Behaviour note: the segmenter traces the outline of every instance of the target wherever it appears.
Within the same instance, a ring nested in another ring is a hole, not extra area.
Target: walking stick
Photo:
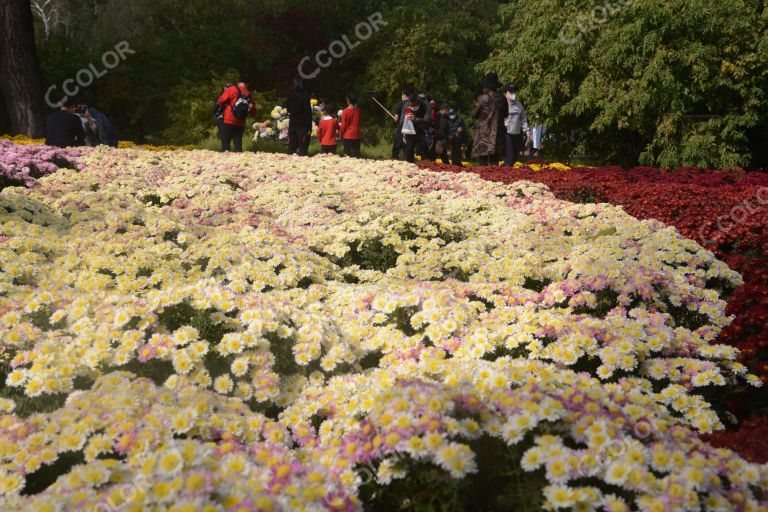
[[[374,93],[373,91],[368,91],[368,96],[378,105],[394,120],[396,120],[396,116],[389,111],[384,105],[375,98]]]

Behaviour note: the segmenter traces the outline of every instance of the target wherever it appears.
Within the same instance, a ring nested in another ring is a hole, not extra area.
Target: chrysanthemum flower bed
[[[727,312],[735,316],[734,322],[721,334],[719,341],[740,348],[744,362],[748,363],[764,381],[768,381],[768,173],[748,172],[738,169],[716,171],[693,168],[682,168],[672,172],[650,168],[636,168],[627,171],[617,167],[578,169],[563,173],[561,164],[540,164],[512,169],[484,167],[469,169],[484,178],[505,183],[526,179],[546,184],[561,199],[585,203],[606,202],[622,206],[629,214],[644,219],[657,219],[677,228],[684,236],[696,240],[744,276],[745,284],[730,298]],[[423,163],[436,171],[456,171],[450,167]]]
[[[0,139],[0,190],[7,186],[32,186],[38,178],[51,174],[63,167],[79,169],[78,158],[89,150],[80,148],[63,149],[37,144],[20,144],[15,141]]]
[[[209,152],[157,152],[97,149],[82,157],[82,171],[63,169],[29,189],[9,188],[0,192],[0,320],[4,364],[0,427],[0,509],[85,509],[92,507],[187,510],[386,510],[399,509],[534,510],[549,508],[676,510],[766,506],[768,469],[706,444],[697,435],[722,427],[713,404],[727,386],[756,381],[738,361],[738,349],[711,343],[729,322],[724,298],[742,279],[706,250],[657,221],[639,221],[611,205],[580,205],[557,200],[545,187],[529,182],[497,184],[470,174],[437,174],[399,163],[332,158],[303,159],[277,155],[221,155]]]

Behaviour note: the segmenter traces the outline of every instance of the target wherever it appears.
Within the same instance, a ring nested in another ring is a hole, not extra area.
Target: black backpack
[[[232,107],[232,113],[237,119],[244,120],[246,119],[250,111],[250,107],[251,99],[250,95],[243,95],[239,87],[236,86],[235,85],[238,97],[235,103]]]

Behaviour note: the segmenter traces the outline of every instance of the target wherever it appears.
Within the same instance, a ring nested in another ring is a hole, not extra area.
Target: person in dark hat
[[[402,128],[404,120],[404,109],[406,103],[415,92],[414,87],[407,85],[401,90],[401,101],[398,103],[393,111],[394,115],[393,121],[395,125],[391,158],[395,160],[399,160],[400,152],[405,150],[405,144],[404,137],[402,133]]]
[[[498,91],[501,87],[498,77],[495,73],[488,73],[482,81],[483,93],[474,104],[472,115],[475,120],[476,132],[472,153],[474,157],[479,159],[481,165],[497,165],[505,151],[506,130],[504,120],[508,114],[508,106],[506,98]]]
[[[530,131],[524,106],[518,97],[518,88],[510,83],[505,89],[505,95],[508,107],[508,114],[504,121],[506,130],[506,152],[504,166],[513,167],[520,157],[525,146],[525,137]]]

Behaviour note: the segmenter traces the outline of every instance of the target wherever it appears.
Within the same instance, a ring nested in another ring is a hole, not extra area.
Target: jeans
[[[321,148],[321,153],[324,154],[332,154],[336,155],[337,153],[337,145],[322,145]]]
[[[237,126],[224,123],[221,127],[221,145],[222,147],[221,152],[225,152],[229,151],[230,143],[234,143],[234,152],[242,152],[242,140],[244,132],[244,127]]]
[[[522,152],[524,145],[524,139],[523,134],[515,134],[515,135],[507,133],[506,136],[506,156],[504,164],[506,166],[513,166],[518,160]]]
[[[288,155],[298,154],[300,156],[307,156],[310,140],[309,133],[311,132],[311,128],[306,126],[294,126],[293,124],[289,124],[289,134]]]
[[[357,158],[361,158],[361,143],[360,139],[344,139],[343,144],[344,156],[349,157]]]

